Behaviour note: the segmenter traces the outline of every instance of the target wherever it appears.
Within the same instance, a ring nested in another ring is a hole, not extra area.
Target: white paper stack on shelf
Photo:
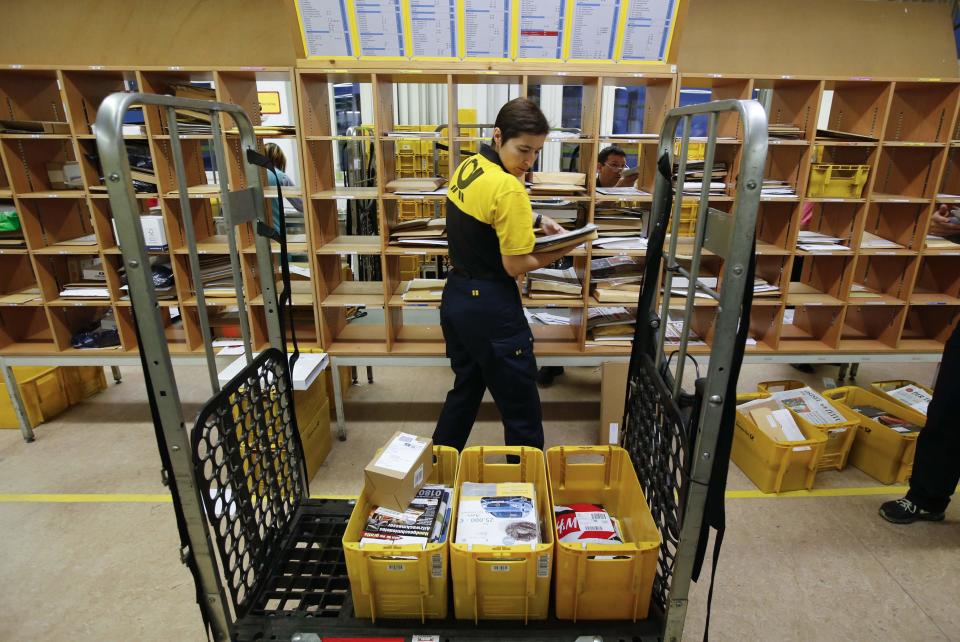
[[[571,321],[569,317],[555,314],[543,311],[533,312],[524,307],[524,313],[527,320],[531,325],[539,324],[544,325],[567,326],[571,325]]]
[[[646,250],[647,246],[647,239],[641,236],[610,236],[597,239],[593,243],[593,247],[608,250]]]
[[[397,194],[411,194],[416,195],[421,194],[438,195],[446,192],[446,188],[441,187],[446,183],[446,179],[441,177],[424,177],[422,178],[399,178],[392,180],[385,185],[385,190]]]
[[[666,346],[679,346],[684,326],[682,317],[677,313],[670,313],[666,326],[664,344]],[[706,346],[706,343],[694,329],[689,327],[687,346]]]
[[[107,300],[111,297],[105,282],[95,281],[80,281],[78,282],[65,284],[59,296],[65,299],[88,300]]]
[[[566,229],[570,230],[576,228],[576,224],[579,218],[579,212],[577,208],[570,206],[569,201],[567,205],[558,207],[551,207],[544,205],[537,205],[533,210],[534,216],[541,215],[551,218]]]
[[[671,281],[671,295],[675,297],[686,297],[690,286],[690,282],[688,278],[681,276],[674,276]],[[701,276],[696,281],[701,285],[716,290],[718,283],[717,277],[705,277]],[[699,290],[695,290],[695,297],[699,298],[709,299],[713,298],[708,294]]]
[[[934,235],[928,234],[925,240],[925,246],[929,249],[957,249],[958,244],[951,240],[950,239]]]
[[[761,190],[761,198],[792,198],[797,196],[795,186],[785,181],[765,178],[762,183]]]
[[[293,390],[300,391],[307,390],[329,363],[329,358],[326,352],[319,352],[315,353],[300,353],[290,375]],[[218,373],[218,380],[222,387],[230,382],[233,377],[240,373],[247,364],[243,345],[235,345],[222,349],[217,356],[226,356],[239,355],[236,359]],[[251,354],[254,359],[260,354],[255,352]]]
[[[879,296],[878,292],[861,283],[853,282],[851,286],[849,297],[854,298],[869,298]]]
[[[809,252],[816,253],[851,252],[850,248],[841,244],[845,239],[831,236],[808,230],[801,230],[798,235],[798,248]]]
[[[542,268],[529,272],[526,276],[526,295],[532,299],[561,299],[580,300],[583,294],[582,285],[574,269],[570,268],[562,270],[558,269]]]
[[[402,297],[403,302],[418,303],[427,303],[440,302],[445,284],[445,279],[414,279],[409,281]]]
[[[211,117],[209,113],[182,108],[176,108],[178,133],[182,135],[211,135]],[[216,93],[213,88],[187,83],[169,83],[176,97],[212,101],[216,100]],[[169,126],[166,126],[166,133],[169,134]]]
[[[791,123],[768,123],[768,136],[783,139],[798,139],[803,137],[805,133],[805,130]]]
[[[607,210],[599,209],[595,212],[594,221],[598,228],[598,237],[623,237],[642,236],[644,223],[648,213],[641,210]]]
[[[683,189],[684,194],[690,195],[699,194],[702,188],[703,181],[709,181],[709,195],[726,195],[727,163],[715,160],[710,177],[705,177],[705,166],[704,161],[687,160]]]
[[[200,275],[205,297],[222,298],[232,298],[236,296],[236,288],[233,282],[230,259],[228,255],[199,254]]]
[[[635,330],[636,316],[636,308],[628,309],[624,307],[598,307],[589,309],[587,325],[588,330],[587,345],[594,346],[606,346],[627,347],[631,346]]]
[[[491,483],[479,483],[467,482],[461,485],[456,538],[456,544],[489,545],[493,546],[535,544],[541,541],[536,493],[533,484],[517,482]]]
[[[773,393],[772,397],[784,407],[788,408],[801,417],[815,425],[826,425],[840,423],[846,420],[842,414],[830,404],[828,400],[811,388],[805,387],[797,389],[787,390]]]
[[[902,249],[904,247],[895,242],[876,235],[865,231],[862,236],[861,241],[861,248],[879,248]]]
[[[413,246],[436,246],[443,247],[447,246],[447,241],[445,227],[445,218],[425,218],[406,221],[397,224],[392,228],[389,241],[390,245]]]
[[[650,196],[650,193],[639,189],[633,186],[609,187],[600,187],[596,187],[596,193],[604,195],[614,195],[627,197],[631,196],[640,197]]]
[[[600,303],[636,303],[639,297],[640,286],[643,276],[643,263],[638,259],[631,257],[605,257],[591,260],[591,283],[594,289],[593,296]]]
[[[361,544],[420,545],[445,541],[449,530],[452,504],[452,488],[441,485],[427,484],[421,488],[407,509],[401,512],[378,506],[371,511],[360,539]]]
[[[586,175],[582,173],[568,172],[533,172],[530,179],[529,190],[531,196],[535,196],[548,194],[575,195],[581,194],[585,191],[586,181]]]

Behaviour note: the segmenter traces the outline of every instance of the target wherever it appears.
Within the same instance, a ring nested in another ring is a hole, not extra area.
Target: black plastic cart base
[[[572,642],[582,636],[600,636],[604,642],[657,642],[663,625],[661,615],[652,609],[650,617],[637,623],[618,621],[562,621],[552,617],[542,621],[534,621],[525,626],[521,622],[485,620],[476,625],[471,621],[451,617],[441,620],[377,620],[354,618],[349,583],[341,540],[353,507],[350,500],[320,500],[305,500],[294,514],[289,536],[282,544],[270,575],[252,601],[251,613],[236,622],[235,637],[242,642],[291,640],[296,634],[314,633],[321,637],[377,637],[394,636],[408,639],[415,634],[437,635],[441,641],[482,640]],[[453,613],[452,599],[448,612]]]

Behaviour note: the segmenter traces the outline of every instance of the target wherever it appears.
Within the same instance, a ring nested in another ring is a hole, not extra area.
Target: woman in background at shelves
[[[278,182],[281,187],[295,187],[294,183],[285,172],[286,166],[286,158],[281,148],[274,143],[266,143],[264,150],[265,156],[272,162],[277,171],[275,176],[272,171],[267,172],[268,187],[276,187]],[[280,205],[276,199],[270,199],[273,227],[279,234],[280,228]],[[303,213],[303,204],[301,198],[284,197],[298,212]]]
[[[942,203],[933,214],[929,234],[948,239],[956,243],[960,243],[960,217],[952,212],[950,206]]]
[[[440,311],[442,329],[455,380],[448,393],[433,436],[433,443],[463,449],[471,432],[485,389],[489,389],[502,417],[505,444],[543,448],[544,442],[540,399],[536,384],[537,365],[533,350],[534,339],[523,310],[516,277],[551,263],[568,253],[572,247],[536,254],[534,230],[539,227],[548,236],[565,230],[550,217],[534,215],[522,178],[534,164],[549,131],[549,124],[537,104],[523,97],[507,102],[497,115],[491,145],[482,145],[479,153],[462,161],[451,178],[446,205],[446,223],[451,269],[444,289]]]

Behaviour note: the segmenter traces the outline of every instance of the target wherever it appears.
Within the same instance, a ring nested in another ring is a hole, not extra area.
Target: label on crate
[[[550,554],[546,554],[538,557],[537,568],[537,576],[543,578],[549,577],[550,571]]]
[[[440,635],[420,634],[414,634],[411,638],[411,642],[440,642]]]
[[[387,570],[390,571],[401,572],[405,571],[405,564],[399,563],[392,563],[387,565]]]
[[[431,556],[430,564],[431,562],[431,576],[435,578],[443,578],[443,567],[442,558],[439,553],[436,553]]]
[[[511,568],[509,564],[493,564],[490,568],[492,572],[509,572]]]

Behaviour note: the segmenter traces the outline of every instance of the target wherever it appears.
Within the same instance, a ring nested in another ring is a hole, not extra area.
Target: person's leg
[[[913,469],[907,498],[922,508],[932,512],[942,512],[946,507],[960,480],[960,423],[957,419],[960,415],[960,322],[946,344],[932,400],[928,408],[927,422],[918,437]]]
[[[491,338],[489,356],[481,361],[484,379],[500,412],[504,427],[504,440],[506,445],[530,446],[542,449],[544,442],[541,405],[536,382],[537,367],[534,352],[534,342],[532,333],[519,305],[519,301],[514,301],[509,297],[502,303],[517,313],[500,328],[497,336]]]
[[[441,310],[441,324],[446,345],[446,353],[451,361],[451,367],[455,375],[454,385],[447,394],[433,436],[433,444],[454,447],[459,451],[464,448],[477,416],[485,389],[481,368],[466,345],[461,339],[461,332],[457,325],[461,315],[456,308],[463,302],[458,299],[459,293],[452,287],[449,295],[445,292],[443,306]]]
[[[960,322],[946,343],[932,400],[928,407],[927,422],[918,437],[909,489],[905,498],[884,503],[881,507],[880,514],[889,521],[896,523],[911,523],[918,520],[937,521],[944,519],[944,512],[960,480],[960,424],[957,419],[960,414]]]

